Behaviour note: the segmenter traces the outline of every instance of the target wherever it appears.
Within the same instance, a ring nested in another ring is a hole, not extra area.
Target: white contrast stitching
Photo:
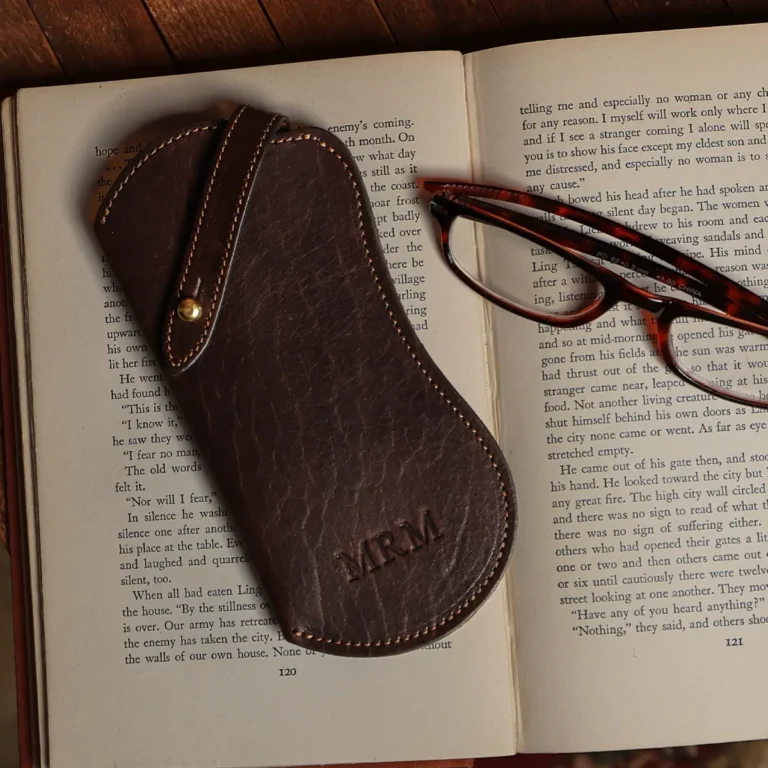
[[[245,178],[240,191],[236,209],[229,232],[221,267],[219,271],[213,295],[202,332],[194,348],[180,359],[176,359],[173,353],[172,334],[175,317],[175,310],[171,310],[166,334],[166,349],[169,362],[174,367],[182,366],[199,352],[210,333],[224,278],[230,259],[236,230],[249,183],[267,137],[275,123],[282,117],[275,114],[266,127],[252,158]],[[199,234],[222,157],[226,149],[233,130],[246,107],[242,107],[230,125],[212,174],[205,199],[193,238],[191,250],[181,278],[178,292],[181,297],[195,253]]]
[[[101,225],[105,224],[115,202],[119,194],[134,175],[148,160],[158,152],[175,142],[181,139],[201,131],[213,130],[217,126],[211,125],[195,127],[194,128],[178,134],[164,141],[156,147],[139,162],[136,164],[128,175],[121,183],[115,191],[100,220]]]

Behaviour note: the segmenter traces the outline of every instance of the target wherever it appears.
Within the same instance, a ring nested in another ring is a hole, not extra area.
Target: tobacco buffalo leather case
[[[502,578],[512,546],[516,515],[512,478],[493,437],[427,354],[411,326],[390,279],[361,177],[343,142],[318,128],[291,129],[287,118],[242,105],[229,119],[201,120],[148,145],[125,168],[102,203],[95,222],[95,233],[144,334],[151,344],[209,474],[221,493],[287,640],[315,651],[348,656],[384,656],[420,647],[451,631],[472,615]]]

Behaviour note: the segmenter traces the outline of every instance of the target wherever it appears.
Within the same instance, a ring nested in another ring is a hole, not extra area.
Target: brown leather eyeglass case
[[[122,172],[97,212],[95,232],[141,328],[155,352],[209,474],[222,495],[287,640],[320,652],[352,656],[383,656],[422,646],[451,631],[472,615],[502,578],[512,547],[517,516],[510,472],[493,437],[433,362],[413,330],[390,279],[361,177],[343,142],[317,128],[290,129],[287,118],[242,106],[227,120],[200,121],[147,146]]]

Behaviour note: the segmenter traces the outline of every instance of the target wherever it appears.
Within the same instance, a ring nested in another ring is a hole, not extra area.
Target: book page
[[[653,346],[655,328],[639,310],[620,304],[594,322],[573,330],[553,329],[500,310],[492,312],[502,438],[517,484],[521,524],[512,567],[523,750],[570,751],[695,744],[766,737],[761,701],[768,679],[764,656],[768,616],[768,490],[767,412],[712,397],[671,374]],[[593,210],[670,244],[765,295],[768,200],[768,100],[765,26],[634,35],[524,45],[469,56],[468,88],[476,106],[473,125],[477,180],[536,192]],[[584,300],[590,288],[585,275],[526,239],[496,236],[483,242],[486,280],[525,296],[535,309]],[[699,347],[731,361],[724,366],[706,355],[693,370],[757,386],[766,372],[749,364],[740,334],[723,328]]]
[[[515,751],[513,701],[504,590],[499,589],[471,622],[428,648],[386,660],[348,660],[300,649],[283,641],[216,489],[207,479],[175,404],[89,229],[86,212],[89,189],[106,190],[126,159],[140,148],[142,139],[123,140],[165,116],[207,109],[217,102],[246,102],[290,115],[294,121],[332,129],[350,145],[366,178],[387,259],[407,311],[432,356],[483,418],[490,419],[482,305],[454,282],[441,263],[421,213],[413,180],[421,163],[453,173],[469,172],[469,146],[461,56],[450,53],[383,57],[22,92],[18,104],[25,276],[36,460],[51,764],[58,766],[250,766],[469,757]]]

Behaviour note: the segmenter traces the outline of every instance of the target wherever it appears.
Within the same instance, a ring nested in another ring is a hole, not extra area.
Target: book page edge
[[[4,407],[15,405],[17,422],[5,422],[5,441],[17,450],[16,467],[6,467],[7,478],[12,471],[18,478],[18,508],[15,512],[19,550],[13,558],[19,562],[18,571],[23,577],[23,605],[14,608],[15,621],[22,615],[25,626],[20,632],[31,658],[26,660],[26,670],[19,670],[19,684],[26,682],[30,720],[27,736],[33,756],[28,759],[38,761],[41,766],[48,764],[46,740],[47,720],[42,624],[42,603],[37,523],[34,511],[34,480],[30,468],[34,466],[33,447],[30,418],[31,395],[27,366],[25,307],[23,279],[23,240],[20,205],[17,108],[16,100],[10,98],[3,101],[2,118],[6,209],[5,214],[7,255],[4,267],[5,299],[8,303],[6,320],[8,349],[2,355],[9,361],[3,371]],[[16,359],[10,362],[9,354]]]

